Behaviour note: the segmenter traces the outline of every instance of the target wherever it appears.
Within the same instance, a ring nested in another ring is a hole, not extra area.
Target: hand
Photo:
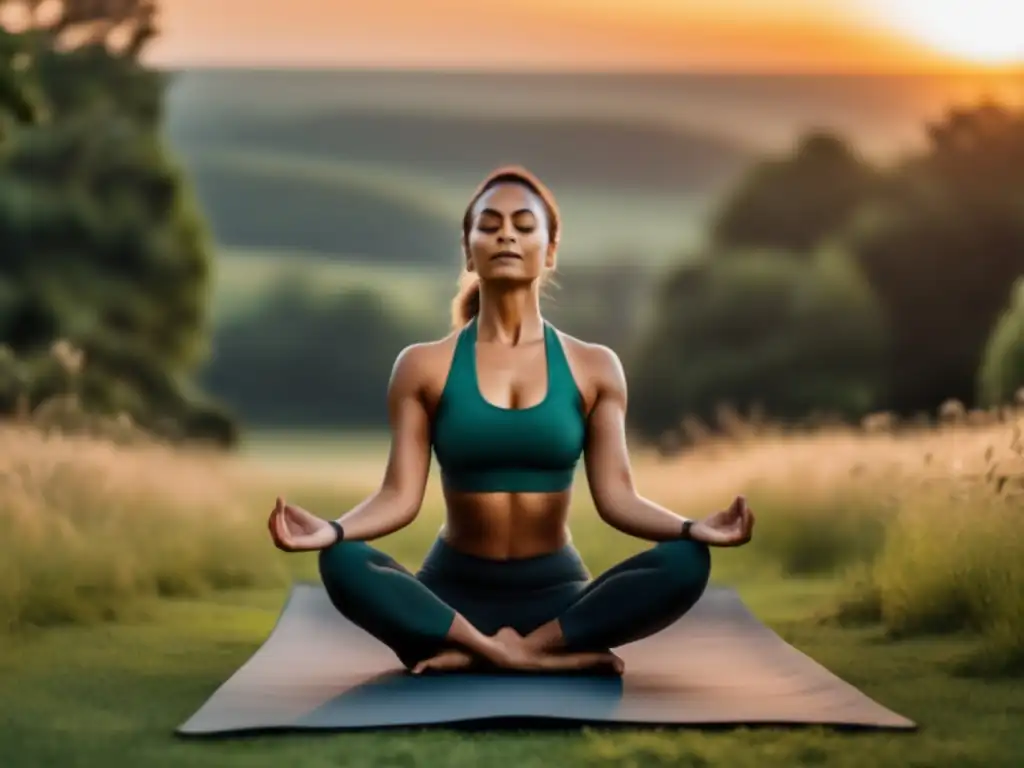
[[[274,544],[284,552],[314,551],[323,549],[335,543],[337,535],[334,529],[328,522],[299,507],[287,504],[279,496],[276,501],[276,505],[269,518],[268,525]]]
[[[714,513],[703,520],[695,522],[690,529],[691,538],[709,545],[726,547],[743,545],[750,541],[754,522],[754,516],[743,496],[738,496],[728,508]]]

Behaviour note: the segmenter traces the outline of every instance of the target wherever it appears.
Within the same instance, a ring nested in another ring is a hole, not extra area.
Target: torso
[[[546,340],[559,346],[550,350],[542,339],[513,346],[497,343],[463,341],[462,351],[456,356],[460,333],[455,333],[440,341],[425,346],[423,399],[433,426],[437,428],[440,409],[447,409],[442,426],[450,432],[457,428],[465,429],[469,419],[478,419],[477,430],[465,444],[470,453],[495,454],[501,451],[502,430],[513,432],[525,441],[532,439],[541,461],[561,467],[574,452],[581,451],[586,419],[598,395],[600,383],[591,363],[591,346],[552,329]],[[488,480],[487,491],[467,490],[454,486],[484,482],[479,473],[465,474],[443,486],[448,514],[440,536],[454,548],[473,555],[493,559],[525,558],[548,553],[569,544],[568,515],[573,490],[563,481],[564,469],[514,477],[504,483]],[[467,353],[471,346],[475,363],[475,377],[467,365]],[[446,457],[453,454],[450,436],[446,444],[432,443],[432,450],[448,446]],[[497,431],[494,442],[488,442],[482,433],[488,427]],[[510,486],[516,490],[493,490]],[[570,394],[577,399],[570,407]]]

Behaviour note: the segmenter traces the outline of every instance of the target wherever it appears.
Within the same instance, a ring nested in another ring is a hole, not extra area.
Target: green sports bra
[[[440,467],[445,487],[463,492],[557,492],[571,487],[584,446],[586,429],[583,399],[573,377],[558,334],[548,322],[543,323],[547,374],[547,392],[543,401],[529,408],[509,409],[493,405],[480,393],[476,368],[477,321],[475,317],[459,334],[447,379],[436,412],[431,431],[432,445]]]

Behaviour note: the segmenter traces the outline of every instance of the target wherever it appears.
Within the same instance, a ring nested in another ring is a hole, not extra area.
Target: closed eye
[[[517,231],[526,234],[534,232],[537,226],[536,218],[533,212],[527,208],[512,213],[512,222]],[[501,226],[502,217],[501,213],[492,209],[485,209],[480,216],[477,227],[481,232],[490,233],[498,231]]]

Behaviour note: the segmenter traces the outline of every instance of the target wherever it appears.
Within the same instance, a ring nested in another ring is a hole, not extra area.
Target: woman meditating
[[[710,575],[709,546],[736,546],[750,541],[754,518],[742,497],[702,520],[687,520],[644,498],[634,488],[625,437],[626,381],[616,353],[559,332],[542,317],[539,287],[555,266],[560,232],[559,213],[552,195],[538,179],[522,168],[508,166],[491,174],[474,194],[463,219],[464,284],[453,305],[454,332],[441,340],[413,345],[398,354],[387,391],[392,443],[382,484],[369,498],[336,520],[324,520],[279,498],[268,523],[276,547],[289,552],[319,550],[319,568],[326,591],[338,611],[391,648],[413,673],[484,666],[533,671],[599,669],[621,674],[624,664],[611,650],[661,630],[687,612],[703,593]],[[572,543],[567,524],[574,474],[581,456],[597,514],[612,528],[655,544],[593,579]],[[446,523],[416,574],[368,544],[414,522],[423,501],[432,451],[440,465],[446,509]]]

